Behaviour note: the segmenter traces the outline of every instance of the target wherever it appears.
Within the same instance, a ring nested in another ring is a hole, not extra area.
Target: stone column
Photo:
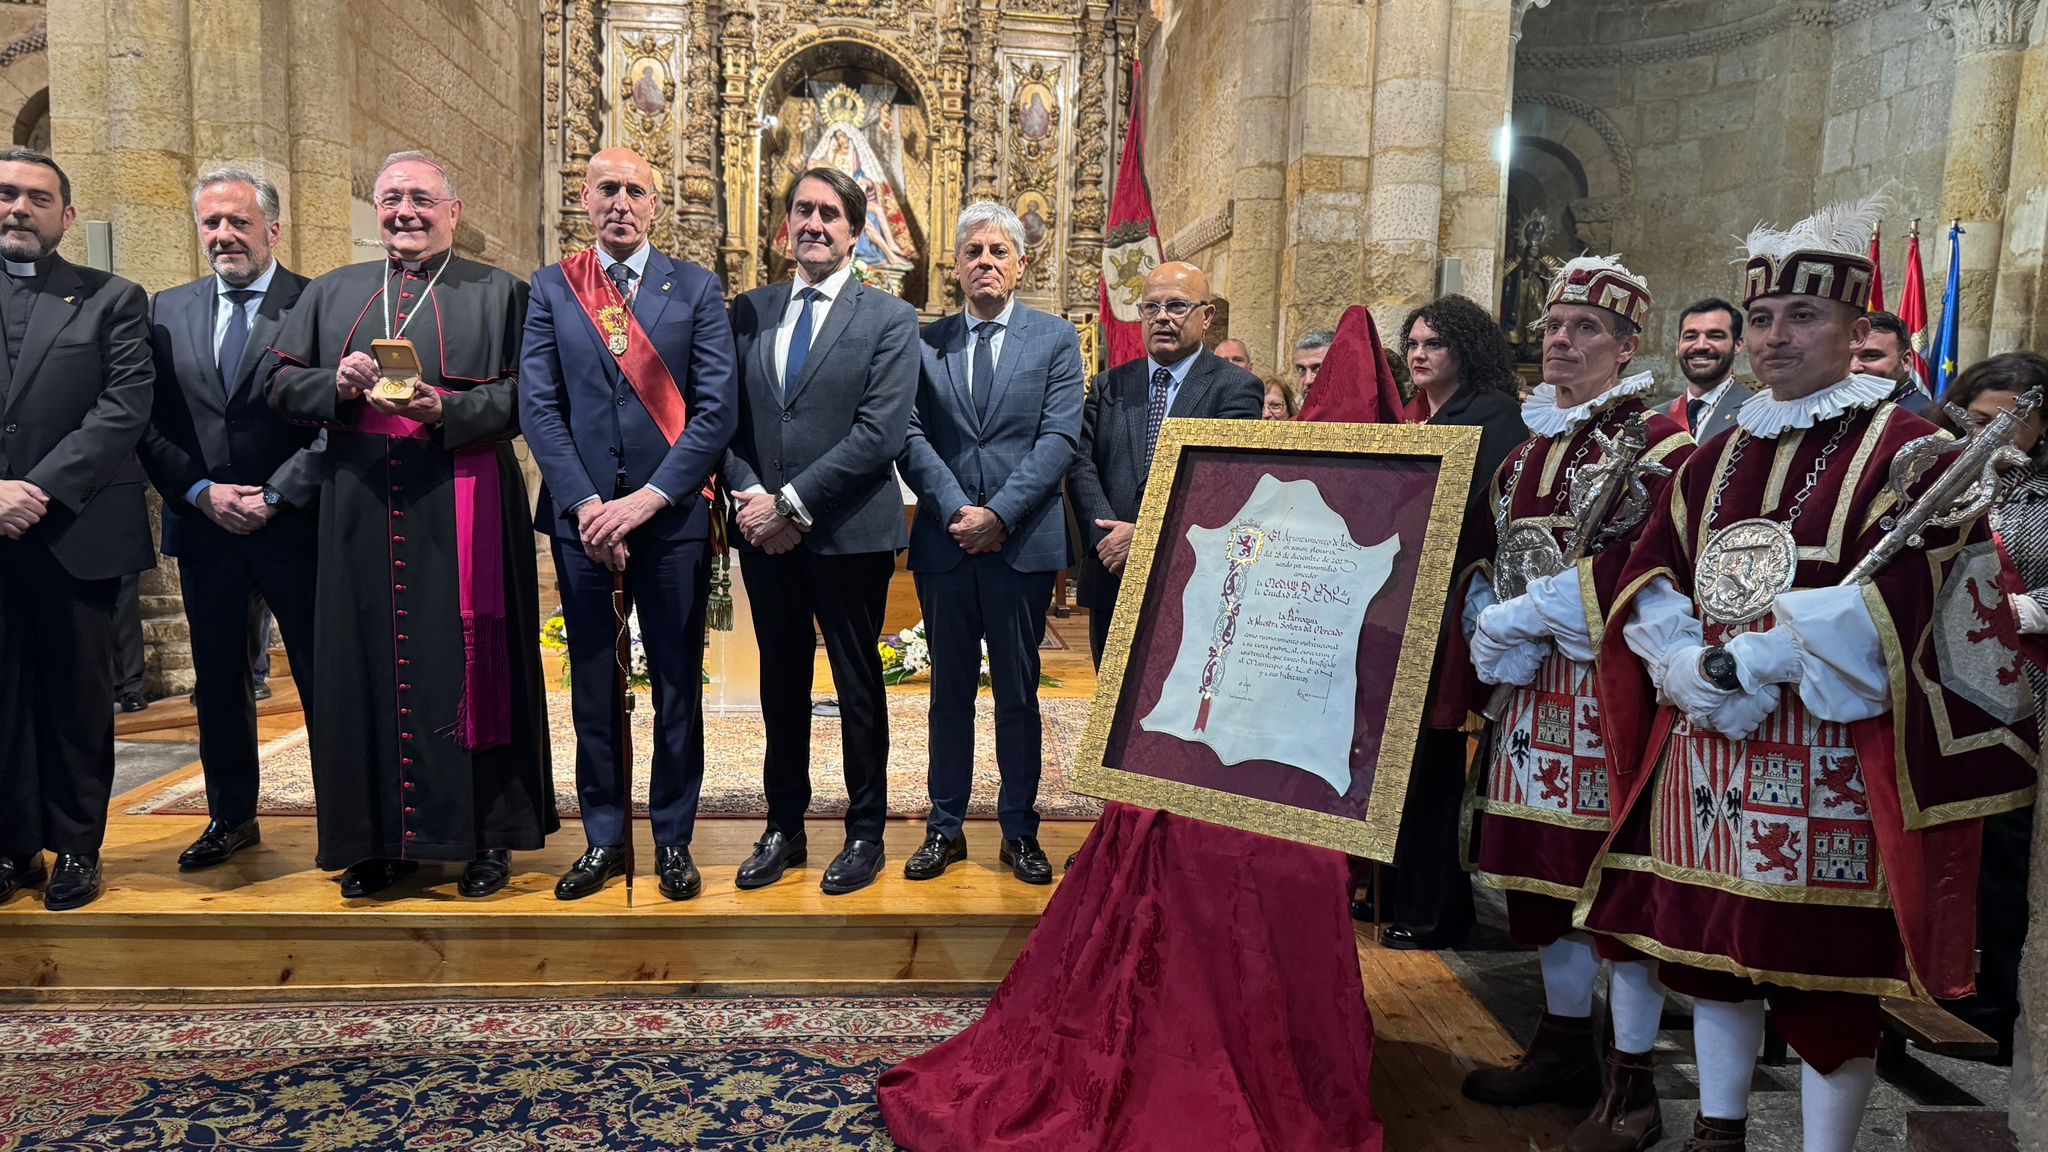
[[[346,29],[343,0],[296,0],[288,6],[287,33],[294,48],[287,55],[289,137],[286,157],[291,181],[284,240],[294,269],[306,275],[317,275],[353,260],[350,222],[352,205],[349,83],[354,72],[353,41]]]
[[[1383,28],[1392,32],[1378,43],[1372,79],[1369,180],[1366,202],[1363,300],[1372,308],[1383,335],[1391,332],[1407,309],[1435,297],[1440,256],[1444,201],[1447,81],[1451,52],[1453,5],[1447,0],[1386,0],[1378,7]]]
[[[1992,311],[1989,350],[1995,352],[2048,347],[2048,266],[2048,201],[2042,190],[2048,187],[2048,135],[2041,126],[2048,123],[2048,6],[2038,5],[2028,46],[2023,53],[2016,115],[2012,122],[2012,152],[2003,218],[2004,225]]]
[[[1288,123],[1294,43],[1291,0],[1240,0],[1243,21],[1238,99],[1229,111],[1237,141],[1230,181],[1231,233],[1216,253],[1227,276],[1231,335],[1245,340],[1262,372],[1284,371],[1288,353],[1282,345],[1281,272],[1288,235],[1289,134],[1280,128]]]
[[[1501,146],[1503,134],[1511,118],[1515,44],[1529,0],[1453,0],[1446,108],[1442,257],[1459,259],[1462,266],[1461,292],[1488,307],[1497,299],[1498,266],[1505,239],[1506,170]]]
[[[2011,165],[2022,60],[2019,50],[2041,0],[1918,0],[1933,26],[1951,31],[1958,59],[1951,106],[1950,132],[1943,179],[1943,220],[1959,219],[1963,225],[1959,365],[1985,356],[1989,346],[1992,309]]]

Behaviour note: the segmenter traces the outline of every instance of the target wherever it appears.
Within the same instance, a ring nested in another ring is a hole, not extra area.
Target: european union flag
[[[1934,351],[1935,388],[1934,395],[1937,400],[1945,395],[1952,380],[1959,374],[1960,238],[1963,233],[1959,221],[1951,225],[1950,238],[1951,249],[1940,323]]]

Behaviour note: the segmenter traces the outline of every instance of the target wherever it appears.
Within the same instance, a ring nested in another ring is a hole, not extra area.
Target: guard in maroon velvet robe
[[[1542,326],[1546,380],[1522,407],[1522,421],[1536,434],[1513,452],[1493,478],[1488,505],[1497,511],[1499,549],[1489,571],[1475,577],[1462,608],[1462,625],[1479,679],[1501,688],[1469,805],[1467,861],[1479,883],[1505,891],[1511,936],[1539,949],[1546,1009],[1523,1056],[1512,1067],[1475,1069],[1463,1083],[1466,1096],[1498,1106],[1598,1104],[1566,1141],[1567,1152],[1630,1152],[1661,1125],[1651,1055],[1665,1000],[1649,965],[1636,958],[1616,960],[1608,998],[1616,1038],[1603,1063],[1592,1012],[1600,964],[1592,938],[1572,928],[1572,911],[1609,830],[1609,753],[1595,681],[1595,642],[1633,543],[1669,473],[1691,453],[1694,442],[1677,423],[1647,407],[1642,397],[1655,385],[1649,372],[1620,379],[1640,343],[1640,324],[1652,306],[1647,285],[1613,257],[1584,256],[1567,263],[1552,283]]]
[[[1841,583],[1907,507],[1886,485],[1894,456],[1934,427],[1886,401],[1892,382],[1849,373],[1850,349],[1867,329],[1868,231],[1876,204],[1835,208],[1786,232],[1758,229],[1746,273],[1746,349],[1764,388],[1739,410],[1736,428],[1702,447],[1681,467],[1630,556],[1601,644],[1600,689],[1610,747],[1647,749],[1639,771],[1613,762],[1617,821],[1575,920],[1659,959],[1665,986],[1694,996],[1702,1107],[1694,1138],[1703,1147],[1740,1148],[1766,999],[1776,1028],[1805,1061],[1803,1094],[1807,1148],[1851,1148],[1874,1076],[1879,996],[1954,997],[1970,987],[1980,817],[2032,801],[2037,733],[2001,605],[1996,554],[1980,521],[1961,530],[1929,529],[1925,541],[1854,584]]]
[[[438,165],[415,154],[399,154],[381,172],[376,194],[389,259],[338,268],[307,285],[267,363],[270,401],[287,417],[326,426],[315,647],[321,695],[307,703],[322,868],[345,868],[343,895],[368,896],[426,860],[469,861],[458,888],[471,897],[497,891],[509,875],[508,851],[538,849],[557,824],[538,646],[538,590],[529,503],[510,441],[519,434],[515,377],[528,292],[522,280],[455,256],[450,249],[460,206]],[[364,394],[377,377],[370,343],[389,334],[413,341],[423,370],[421,391],[403,404]]]

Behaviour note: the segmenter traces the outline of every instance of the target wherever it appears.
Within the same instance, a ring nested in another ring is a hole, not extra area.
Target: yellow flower
[[[336,1105],[341,1101],[342,1093],[340,1087],[332,1081],[320,1080],[303,1083],[286,1085],[278,1089],[272,1097],[272,1108],[276,1110],[316,1110]]]
[[[751,1071],[737,1071],[723,1078],[709,1093],[713,1098],[727,1102],[759,1099],[773,1096],[781,1086],[780,1078],[770,1074]]]
[[[375,1122],[356,1113],[345,1112],[316,1119],[307,1124],[301,1134],[301,1146],[309,1152],[337,1152],[335,1150],[376,1146],[387,1133]]]

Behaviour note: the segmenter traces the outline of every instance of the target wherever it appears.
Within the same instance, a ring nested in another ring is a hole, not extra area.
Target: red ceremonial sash
[[[565,279],[603,342],[612,335],[600,318],[601,310],[617,308],[620,318],[612,323],[615,331],[622,319],[626,337],[625,352],[612,352],[623,376],[656,423],[669,445],[673,446],[685,431],[687,420],[685,406],[676,381],[632,311],[620,298],[602,268],[594,248],[567,257],[560,263]]]

